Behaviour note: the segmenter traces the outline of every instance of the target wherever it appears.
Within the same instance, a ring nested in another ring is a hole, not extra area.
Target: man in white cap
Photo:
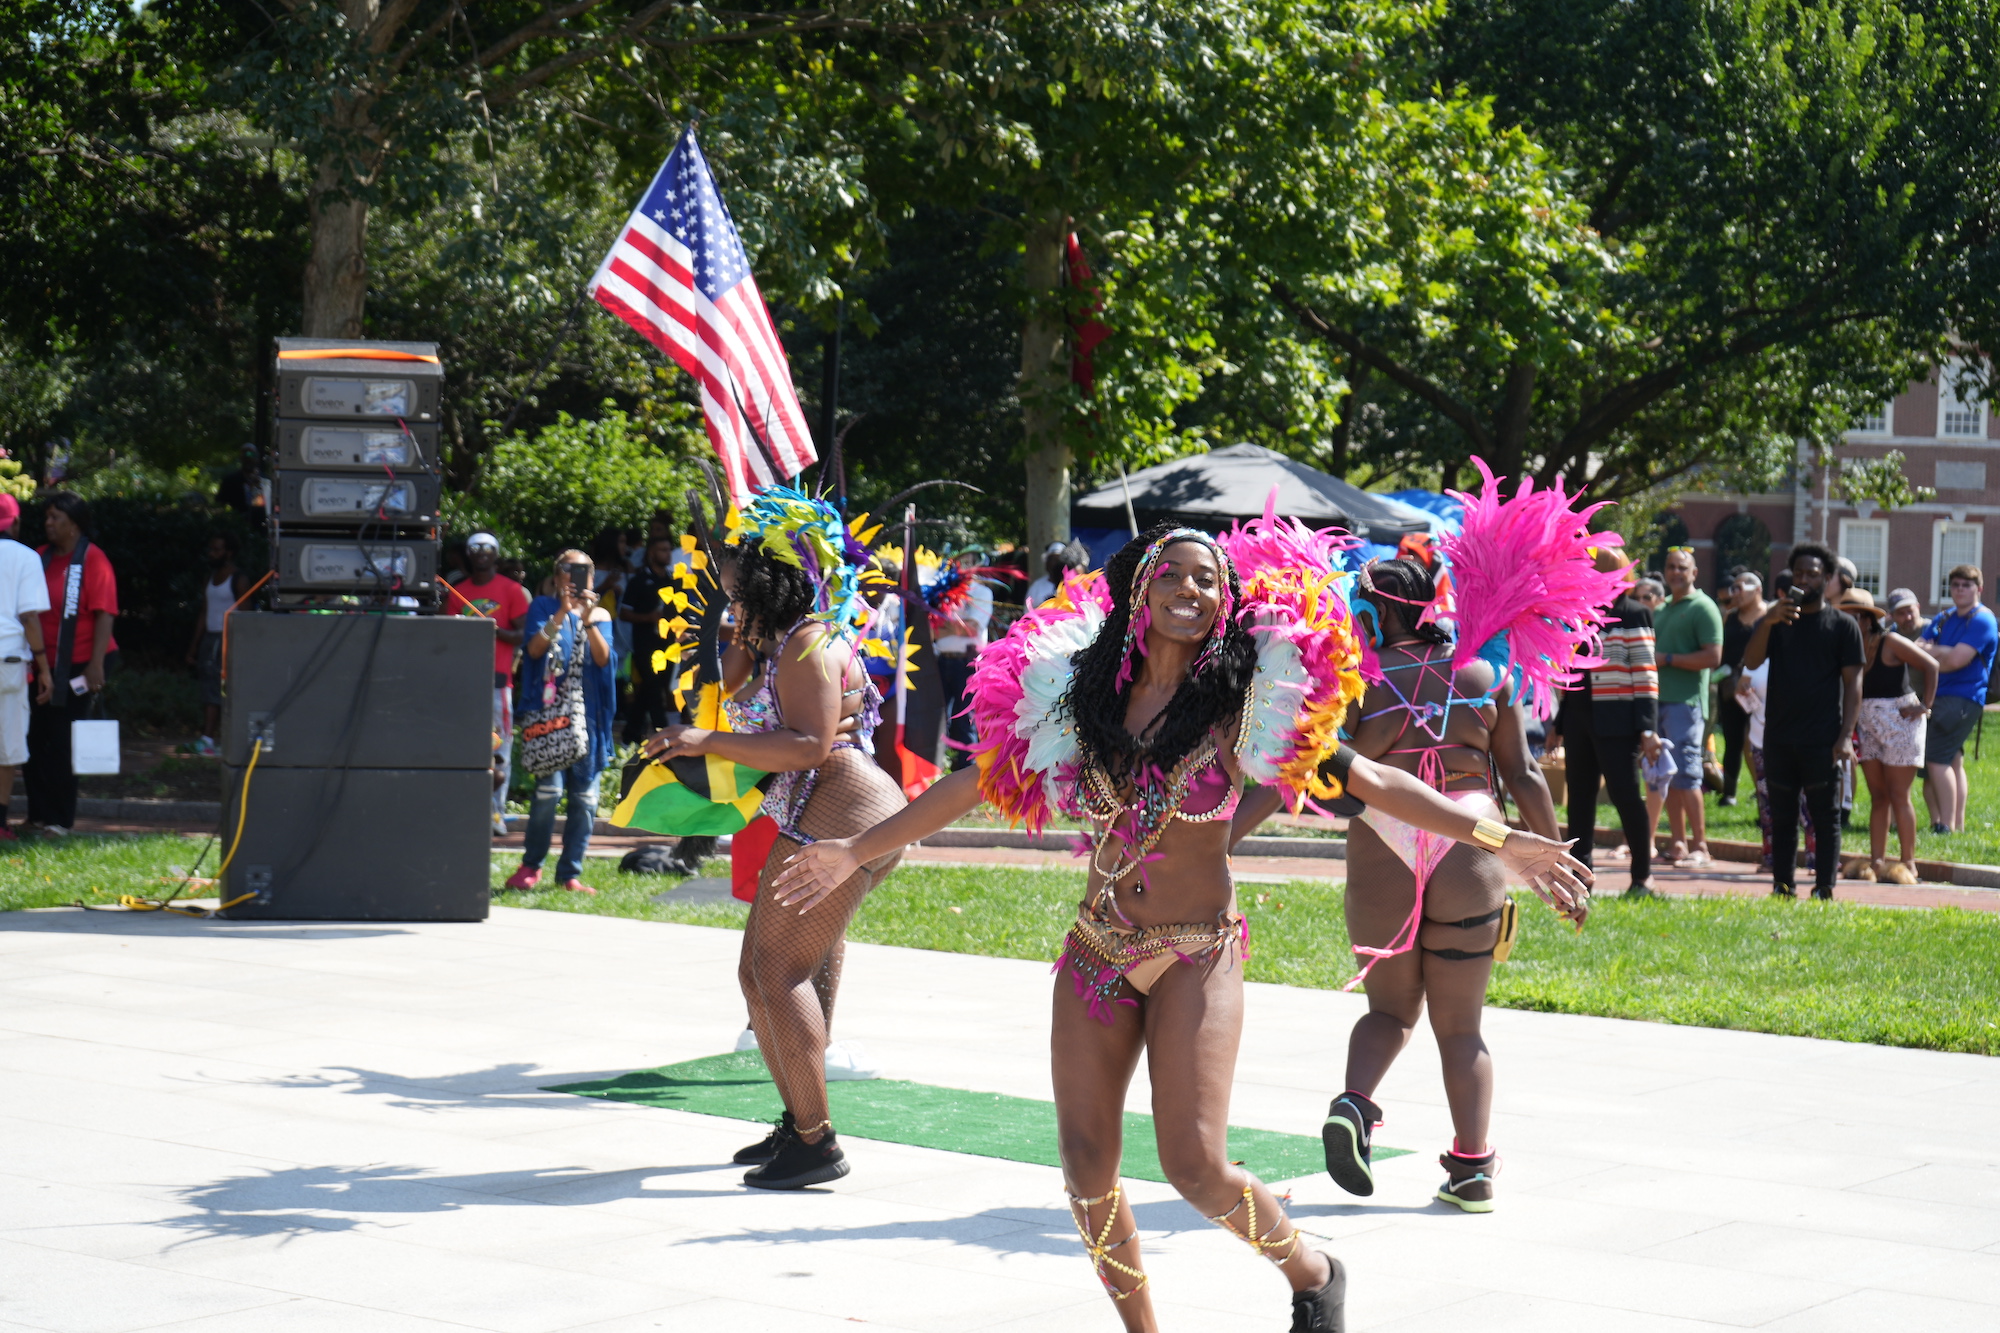
[[[41,614],[51,607],[40,559],[33,550],[12,539],[21,509],[14,495],[0,491],[0,842],[10,843],[16,840],[7,827],[7,803],[17,768],[28,759],[27,737],[30,719],[29,665],[34,667],[36,702],[46,705],[52,696],[50,666],[42,632]]]
[[[481,616],[496,622],[496,637],[493,688],[493,725],[499,781],[493,797],[495,831],[505,833],[506,790],[511,773],[512,730],[512,680],[516,650],[522,642],[522,626],[530,603],[526,591],[519,583],[496,572],[501,548],[495,535],[477,531],[466,540],[467,578],[456,585],[457,596],[447,596],[456,614]]]

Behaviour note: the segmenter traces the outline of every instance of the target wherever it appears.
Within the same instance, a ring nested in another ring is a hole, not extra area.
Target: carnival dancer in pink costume
[[[1570,909],[1582,905],[1589,875],[1557,842],[1487,822],[1404,773],[1340,747],[1336,725],[1360,690],[1361,647],[1331,559],[1336,540],[1272,518],[1221,538],[1188,529],[1156,528],[1121,549],[1101,578],[1070,578],[1054,602],[1031,611],[983,655],[971,685],[981,738],[976,766],[950,776],[904,810],[854,838],[823,840],[798,852],[777,879],[783,902],[807,912],[863,865],[942,828],[986,800],[1035,827],[1056,808],[1088,822],[1086,891],[1060,957],[1053,999],[1052,1062],[1061,1156],[1075,1224],[1126,1328],[1156,1328],[1132,1211],[1120,1188],[1122,1114],[1128,1085],[1143,1052],[1152,1081],[1158,1155],[1170,1181],[1191,1204],[1276,1264],[1292,1290],[1294,1330],[1342,1330],[1346,1276],[1338,1259],[1306,1247],[1270,1190],[1227,1158],[1228,1105],[1242,1020],[1247,931],[1234,897],[1227,852],[1241,781],[1278,784],[1295,798],[1332,799],[1348,791],[1432,834],[1496,844],[1504,862]]]
[[[1616,579],[1593,568],[1594,546],[1617,543],[1615,535],[1594,535],[1560,490],[1539,491],[1526,482],[1513,500],[1501,500],[1499,482],[1479,463],[1485,486],[1467,497],[1463,532],[1442,542],[1453,588],[1444,596],[1426,564],[1405,558],[1371,563],[1357,578],[1356,614],[1371,624],[1376,657],[1370,685],[1351,717],[1352,747],[1360,754],[1415,777],[1476,817],[1501,817],[1489,775],[1497,772],[1530,830],[1549,839],[1559,836],[1554,804],[1524,737],[1523,700],[1549,716],[1555,688],[1592,660],[1581,654],[1617,593]],[[1348,986],[1365,985],[1370,1007],[1351,1032],[1344,1092],[1333,1101],[1322,1131],[1329,1174],[1350,1193],[1372,1195],[1371,1135],[1384,1116],[1372,1096],[1426,1008],[1438,1045],[1456,1138],[1439,1160],[1448,1175],[1435,1197],[1468,1212],[1491,1212],[1498,1159],[1488,1140],[1493,1085],[1491,1059],[1480,1031],[1485,993],[1496,958],[1503,958],[1515,931],[1502,860],[1481,846],[1452,843],[1373,803],[1348,826],[1346,919],[1361,971]],[[1246,831],[1276,804],[1272,794],[1248,798],[1238,827]],[[1564,912],[1580,929],[1585,906]],[[1454,616],[1456,637],[1439,621]]]

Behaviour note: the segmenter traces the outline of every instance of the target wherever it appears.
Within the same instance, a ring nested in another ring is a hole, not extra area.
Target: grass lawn
[[[1921,910],[1725,898],[1600,903],[1580,937],[1523,893],[1523,936],[1513,959],[1496,970],[1490,1001],[1505,1007],[1598,1015],[2000,1055],[2000,915],[1946,908]],[[1050,961],[1080,893],[1075,872],[989,867],[914,866],[900,870],[865,903],[850,933],[857,941]],[[191,866],[205,838],[157,834],[72,837],[55,844],[27,843],[0,853],[0,909],[116,903],[120,894],[162,895],[175,868]],[[1295,880],[1283,886],[1245,885],[1242,905],[1253,926],[1250,979],[1321,988],[1338,987],[1351,975],[1338,886]],[[505,895],[501,901],[524,906],[740,929],[747,909],[736,903],[658,905],[650,899],[679,880],[621,875],[600,862],[594,898],[557,892]],[[497,888],[513,860],[495,858],[492,880]]]

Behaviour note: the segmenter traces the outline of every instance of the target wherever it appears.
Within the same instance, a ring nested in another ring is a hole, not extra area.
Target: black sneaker
[[[1621,896],[1626,899],[1638,900],[1657,899],[1663,896],[1643,882],[1629,886]]]
[[[770,1161],[777,1155],[784,1142],[792,1135],[795,1123],[791,1112],[787,1109],[774,1124],[772,1131],[762,1140],[737,1151],[733,1156],[734,1163],[744,1165],[761,1165]]]
[[[1379,1106],[1363,1095],[1350,1091],[1333,1100],[1322,1128],[1326,1167],[1330,1177],[1348,1193],[1369,1197],[1374,1191],[1371,1161],[1372,1128],[1381,1123],[1383,1115]]]
[[[1832,887],[1820,887],[1816,886],[1812,891],[1811,897],[1815,900],[1832,902],[1834,894]]]
[[[757,1189],[792,1190],[830,1182],[846,1176],[850,1169],[834,1134],[829,1128],[818,1143],[807,1143],[795,1133],[788,1135],[770,1161],[746,1173],[743,1183]]]
[[[1493,1176],[1498,1170],[1498,1156],[1490,1150],[1485,1156],[1475,1158],[1449,1152],[1440,1156],[1439,1162],[1447,1171],[1447,1179],[1436,1194],[1437,1199],[1454,1205],[1467,1213],[1488,1213],[1493,1211]]]
[[[1796,893],[1793,887],[1785,885],[1777,885],[1772,888],[1771,897],[1792,900],[1796,898]]]
[[[1331,1270],[1328,1281],[1313,1291],[1294,1292],[1292,1299],[1293,1313],[1291,1333],[1345,1333],[1344,1306],[1346,1273],[1340,1260],[1328,1253],[1327,1257]]]

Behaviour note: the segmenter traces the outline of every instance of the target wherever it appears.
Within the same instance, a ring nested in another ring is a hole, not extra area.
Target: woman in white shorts
[[[1938,681],[1937,661],[1919,645],[1888,627],[1884,613],[1864,589],[1851,589],[1843,596],[1839,608],[1853,616],[1862,629],[1864,652],[1863,695],[1857,728],[1856,756],[1871,796],[1869,863],[1854,868],[1853,878],[1910,885],[1918,882],[1914,861],[1916,834],[1911,787],[1924,762],[1924,730]],[[1902,859],[1884,867],[1889,818],[1893,812]]]

